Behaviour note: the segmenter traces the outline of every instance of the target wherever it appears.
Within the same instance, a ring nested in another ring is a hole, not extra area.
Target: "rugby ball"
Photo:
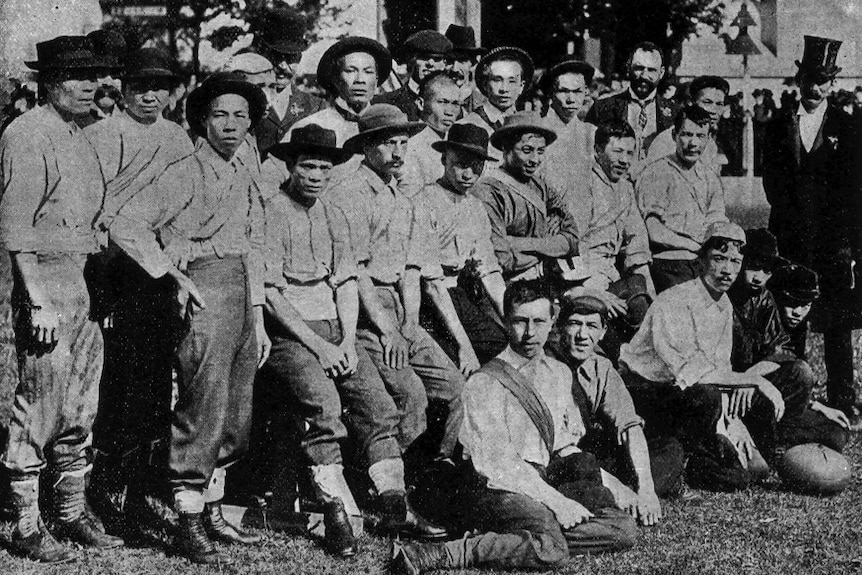
[[[792,489],[805,493],[821,495],[834,495],[845,489],[853,478],[849,463],[845,457],[839,453],[818,443],[808,443],[790,447],[776,465],[776,470],[783,481]]]

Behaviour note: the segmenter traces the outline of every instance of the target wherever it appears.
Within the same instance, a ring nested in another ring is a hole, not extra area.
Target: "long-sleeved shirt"
[[[734,321],[732,363],[735,371],[744,371],[760,361],[768,361],[776,363],[791,361],[797,359],[789,336],[784,329],[777,305],[771,293],[766,288],[754,293],[738,280],[727,293],[734,307]]]
[[[519,237],[541,238],[550,252],[551,247],[563,250],[566,257],[578,254],[578,231],[574,218],[559,193],[539,176],[534,176],[525,182],[517,180],[503,168],[496,168],[484,175],[470,192],[483,202],[490,220],[492,233],[491,238],[499,264],[507,276],[524,275],[524,271],[541,270],[541,259],[519,251],[510,239]]]
[[[635,201],[633,186],[628,179],[622,178],[616,182],[611,182],[600,165],[594,161],[590,175],[589,193],[573,205],[573,215],[580,234],[578,256],[569,259],[573,270],[565,275],[566,279],[575,280],[593,279],[601,289],[606,289],[609,284],[620,279],[620,273],[616,266],[618,256],[623,255],[623,269],[649,263],[651,259],[647,230]]]
[[[82,254],[93,253],[99,251],[100,239],[95,224],[101,210],[104,196],[98,161],[76,125],[63,120],[54,108],[49,104],[32,109],[10,123],[0,139],[0,168],[2,180],[2,196],[0,200],[0,245],[8,251],[17,252],[42,253],[48,252]]]
[[[444,175],[444,167],[441,161],[442,154],[432,148],[431,144],[442,140],[441,136],[429,126],[410,138],[407,158],[405,162],[405,168],[414,172],[414,176],[423,186],[432,184]]]
[[[584,433],[584,426],[571,394],[572,378],[571,372],[563,363],[542,354],[530,360],[516,354],[510,347],[496,356],[519,371],[534,385],[538,394],[545,402],[553,419],[554,435],[553,453],[549,453],[538,430],[521,404],[499,381],[480,371],[470,377],[463,391],[464,415],[459,437],[464,449],[464,456],[471,460],[475,471],[487,479],[489,488],[523,494],[542,503],[550,502],[560,497],[559,493],[543,480],[534,465],[547,466],[553,454],[566,455],[578,451],[577,446]]]
[[[712,170],[698,161],[689,169],[683,168],[675,153],[650,164],[643,170],[635,185],[638,204],[644,220],[654,217],[673,232],[701,244],[704,240],[707,228],[713,223],[727,220],[723,187],[719,176]],[[653,258],[666,259],[691,260],[697,257],[696,253],[686,250],[676,250],[657,245],[652,241]]]
[[[414,204],[400,190],[394,177],[387,183],[364,162],[351,175],[334,186],[327,194],[327,198],[341,209],[347,217],[351,245],[357,262],[364,264],[369,277],[378,284],[393,285],[400,281],[408,267],[421,269],[423,277],[435,279],[443,276],[435,241],[431,241],[432,236],[422,220],[417,216]]]
[[[135,120],[126,111],[91,125],[83,130],[83,134],[95,151],[98,158],[105,187],[105,201],[101,220],[107,227],[113,218],[128,201],[162,174],[169,165],[192,153],[194,146],[183,128],[177,124],[160,117],[153,124],[144,124]]]
[[[110,229],[111,238],[154,278],[162,277],[173,266],[171,254],[176,258],[181,255],[189,261],[204,257],[247,256],[251,299],[253,305],[261,305],[265,302],[263,256],[265,245],[265,221],[262,196],[257,182],[256,169],[247,165],[250,154],[236,154],[227,161],[207,141],[202,140],[193,153],[174,163],[157,179],[127,202],[114,219]]]
[[[649,148],[643,168],[650,164],[676,152],[676,143],[673,137],[673,128],[669,128],[657,134]],[[720,153],[715,137],[711,136],[707,141],[701,156],[699,162],[720,174],[722,167],[728,163],[727,157]],[[641,174],[631,174],[635,179]]]
[[[441,264],[446,275],[450,277],[455,276],[464,266],[468,259],[476,260],[479,264],[478,270],[482,276],[501,271],[491,241],[491,227],[486,210],[478,199],[468,194],[460,194],[448,188],[448,184],[442,179],[432,185],[426,186],[422,192],[414,201],[419,215],[428,219],[428,227],[439,242]]]
[[[573,118],[568,124],[564,122],[553,108],[549,108],[545,121],[557,134],[557,139],[547,148],[541,169],[541,173],[550,186],[560,191],[568,205],[574,208],[585,196],[594,154],[594,140],[596,127],[577,118]]]
[[[283,192],[265,202],[267,224],[266,285],[278,288],[306,321],[338,319],[335,301],[335,290],[348,281],[357,277],[356,263],[350,247],[349,233],[346,218],[341,209],[324,199],[317,200],[312,206],[306,207]]]
[[[659,295],[650,307],[639,330],[628,344],[621,346],[620,364],[646,380],[675,384],[683,390],[697,383],[721,383],[702,379],[715,370],[730,370],[733,332],[733,307],[727,295],[723,294],[718,301],[714,300],[699,277],[666,290]]]

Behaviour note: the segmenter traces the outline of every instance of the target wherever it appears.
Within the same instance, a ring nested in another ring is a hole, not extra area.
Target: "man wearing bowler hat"
[[[166,470],[172,391],[172,366],[164,359],[173,355],[178,339],[179,320],[171,306],[174,284],[170,278],[153,279],[133,260],[113,243],[99,261],[106,358],[100,393],[100,406],[94,429],[94,446],[98,456],[89,489],[98,508],[117,511],[121,493],[128,487],[123,506],[127,529],[143,524],[164,524],[166,519],[175,524],[175,517],[168,506],[162,505],[161,480]],[[119,211],[171,165],[194,152],[194,146],[183,128],[162,116],[171,93],[183,79],[174,60],[156,48],[143,48],[129,54],[122,79],[126,109],[121,113],[87,127],[84,132],[99,161],[106,196],[99,224],[108,229]]]
[[[173,415],[167,470],[180,525],[175,551],[196,563],[216,564],[228,561],[217,552],[212,542],[251,544],[261,539],[227,523],[222,515],[225,469],[241,457],[247,448],[254,375],[269,353],[269,341],[263,326],[264,288],[263,253],[266,239],[263,203],[254,168],[247,165],[248,154],[237,154],[249,130],[261,120],[267,106],[263,91],[232,73],[215,73],[190,94],[186,107],[192,131],[202,139],[194,152],[169,166],[164,172],[122,207],[109,228],[113,241],[154,279],[168,278],[176,284],[177,311],[186,324],[176,353],[179,375],[179,399]]]
[[[359,341],[369,354],[395,399],[402,416],[399,426],[399,439],[405,454],[408,473],[415,477],[431,459],[451,457],[455,445],[462,412],[460,398],[465,375],[478,368],[478,362],[445,289],[439,289],[440,312],[456,331],[453,335],[459,343],[459,368],[454,364],[419,324],[420,298],[420,278],[432,286],[443,278],[439,254],[413,204],[399,189],[396,178],[407,151],[408,137],[423,128],[421,123],[407,121],[405,114],[389,104],[375,104],[360,116],[360,133],[346,142],[348,151],[363,153],[364,160],[350,176],[332,188],[330,198],[347,216],[351,242],[359,268],[360,315],[358,333]],[[405,521],[404,506],[394,497],[378,497],[377,507],[385,522]],[[429,528],[419,525],[416,530],[430,535]]]
[[[106,548],[122,546],[123,540],[105,534],[100,521],[91,512],[84,493],[89,465],[90,434],[97,408],[99,381],[103,360],[103,343],[98,324],[91,319],[92,304],[88,286],[92,263],[88,256],[98,252],[104,239],[94,227],[104,198],[97,159],[79,130],[89,113],[102,64],[96,60],[90,40],[80,36],[61,36],[36,45],[38,60],[26,64],[37,72],[44,91],[45,103],[19,116],[8,127],[0,140],[0,171],[3,193],[0,203],[0,245],[10,252],[13,274],[12,302],[19,378],[1,462],[9,474],[10,502],[16,515],[10,545],[28,558],[42,562],[64,562],[76,556],[57,542],[41,520],[39,505],[40,476],[47,467],[51,476],[41,484],[51,486],[57,519],[54,534],[87,546]]]
[[[764,188],[771,207],[769,229],[776,235],[780,254],[793,262],[810,267],[820,275],[822,294],[813,311],[814,326],[824,334],[828,403],[851,416],[857,416],[854,376],[852,330],[862,326],[862,300],[860,296],[858,259],[862,256],[858,231],[859,209],[859,181],[854,171],[860,148],[853,136],[852,119],[839,109],[830,107],[827,97],[840,68],[836,64],[841,41],[805,35],[804,52],[796,77],[800,92],[800,104],[797,110],[783,111],[767,125],[763,171]]]
[[[444,277],[439,285],[448,291],[455,309],[475,351],[480,364],[484,364],[505,348],[507,337],[502,325],[504,282],[491,240],[491,225],[483,204],[470,193],[483,172],[487,161],[494,161],[488,154],[488,134],[480,127],[469,124],[459,124],[451,128],[446,138],[431,145],[439,152],[444,174],[433,184],[426,186],[415,201],[420,212],[428,218],[431,231],[439,246]],[[423,324],[453,361],[459,358],[459,347],[430,305],[424,305],[423,310]],[[429,295],[432,299],[438,296],[433,291]]]
[[[422,108],[420,104],[420,90],[421,84],[431,73],[441,71],[445,69],[453,47],[451,42],[443,35],[433,30],[422,30],[408,37],[401,49],[402,55],[406,64],[409,76],[405,85],[394,91],[377,96],[373,99],[373,103],[385,103],[394,105],[403,111],[410,121],[416,121],[420,119]]]
[[[461,91],[461,101],[464,112],[468,113],[473,111],[484,103],[485,98],[476,88],[474,73],[478,61],[488,50],[477,45],[474,28],[467,26],[462,26],[451,23],[444,34],[452,43],[453,47],[451,55],[451,70]]]

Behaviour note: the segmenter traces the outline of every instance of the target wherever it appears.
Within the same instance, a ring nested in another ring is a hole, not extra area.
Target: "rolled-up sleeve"
[[[595,363],[595,373],[588,370],[579,370],[578,376],[584,388],[595,392],[595,409],[600,418],[615,430],[618,444],[622,446],[625,433],[633,427],[643,426],[643,420],[637,413],[632,398],[621,377],[609,362]]]

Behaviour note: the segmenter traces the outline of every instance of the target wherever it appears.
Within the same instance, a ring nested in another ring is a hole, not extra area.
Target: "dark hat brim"
[[[553,143],[557,138],[557,133],[546,127],[533,124],[523,124],[515,126],[501,128],[492,134],[490,138],[490,143],[497,149],[502,151],[502,143],[509,138],[518,137],[525,133],[535,133],[540,134],[545,137],[547,146]]]
[[[266,96],[262,89],[250,83],[243,80],[231,78],[205,81],[189,94],[186,105],[188,123],[193,133],[199,136],[205,137],[206,133],[203,122],[207,107],[212,100],[224,94],[235,94],[241,96],[248,102],[251,125],[250,129],[253,129],[265,114],[268,104]]]
[[[487,154],[487,150],[477,145],[473,145],[445,140],[440,140],[431,144],[432,149],[441,153],[442,153],[447,149],[452,149],[461,152],[465,152],[482,159],[486,161],[498,161]]]
[[[41,64],[37,61],[25,61],[24,64],[32,70],[41,71],[82,70],[107,70],[112,69],[112,67],[96,61],[92,61],[78,64],[72,63],[62,65],[46,64]]]
[[[572,60],[559,63],[553,66],[544,73],[538,84],[541,89],[547,97],[552,89],[553,81],[558,77],[567,73],[577,73],[583,75],[587,84],[591,84],[595,74],[595,69],[592,65],[581,61]]]
[[[121,76],[124,80],[145,79],[165,79],[178,82],[184,81],[185,77],[172,71],[161,68],[144,68],[125,73]]]
[[[410,138],[426,128],[425,122],[405,122],[369,129],[361,132],[345,141],[343,147],[345,151],[354,154],[359,154],[363,153],[362,146],[369,140],[380,137],[386,134],[395,134],[406,133]]]
[[[452,49],[451,56],[455,57],[459,55],[465,54],[472,57],[481,56],[487,54],[488,50],[487,48],[477,47],[457,47],[457,46]]]
[[[283,40],[276,42],[270,42],[266,40],[261,40],[260,45],[266,49],[283,54],[288,54],[293,55],[300,54],[307,50],[309,46],[308,42],[302,41],[300,42],[288,40]]]
[[[334,165],[341,164],[349,160],[353,153],[341,148],[310,144],[305,144],[289,142],[276,144],[268,149],[265,153],[275,157],[283,161],[296,157],[303,154],[321,156],[331,159]]]
[[[378,76],[376,85],[380,86],[388,78],[392,68],[392,57],[389,51],[379,43],[369,38],[361,37],[348,37],[337,42],[325,51],[319,62],[317,70],[317,83],[328,92],[335,94],[336,90],[333,82],[335,74],[334,68],[337,61],[340,57],[350,53],[363,52],[371,54],[376,63]]]
[[[486,69],[492,62],[501,60],[512,59],[520,62],[522,69],[522,78],[524,82],[524,91],[528,90],[531,84],[535,70],[534,64],[531,58],[527,52],[517,47],[499,47],[493,49],[486,53],[482,60],[478,63],[475,74],[476,80],[476,87],[484,96],[488,96],[484,86],[486,73]]]
[[[811,75],[817,78],[821,78],[825,81],[833,79],[844,69],[837,66],[833,66],[829,68],[813,67],[809,67],[799,60],[795,60],[795,64],[799,70],[799,72]]]

